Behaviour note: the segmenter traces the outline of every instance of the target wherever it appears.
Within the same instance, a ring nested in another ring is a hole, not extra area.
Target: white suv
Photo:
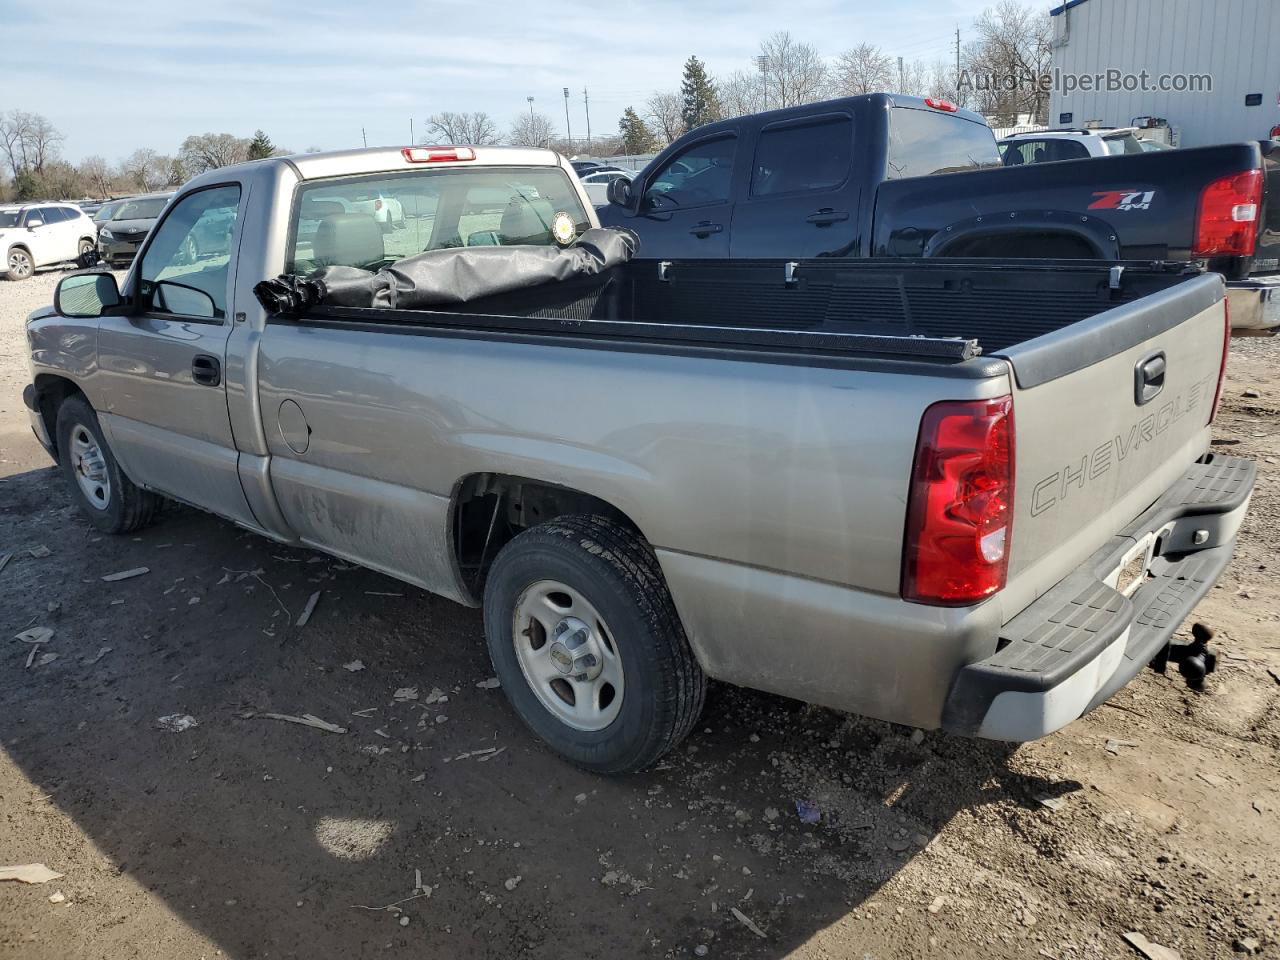
[[[43,203],[0,208],[0,251],[5,257],[0,263],[0,276],[10,280],[22,280],[31,277],[39,267],[73,261],[87,266],[94,257],[96,232],[93,222],[75,205],[61,203]]]
[[[1049,130],[1011,135],[998,142],[1004,165],[1008,166],[1140,153],[1145,152],[1135,134],[1135,128],[1101,128],[1078,130]]]

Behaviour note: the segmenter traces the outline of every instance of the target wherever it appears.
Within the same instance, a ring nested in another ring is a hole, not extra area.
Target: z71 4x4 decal
[[[1087,207],[1091,210],[1100,209],[1111,209],[1124,211],[1137,210],[1149,210],[1156,191],[1114,190],[1096,192],[1093,195],[1096,200]]]

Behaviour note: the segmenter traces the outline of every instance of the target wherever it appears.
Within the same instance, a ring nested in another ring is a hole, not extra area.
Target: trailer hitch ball
[[[1202,690],[1208,674],[1215,672],[1217,664],[1217,654],[1208,645],[1215,635],[1214,631],[1206,625],[1196,622],[1192,628],[1193,642],[1180,648],[1174,658],[1178,660],[1179,672],[1186,680],[1188,687],[1194,690]]]

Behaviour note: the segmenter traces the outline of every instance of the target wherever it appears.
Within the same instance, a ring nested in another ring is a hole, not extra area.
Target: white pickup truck
[[[924,728],[1015,741],[1045,736],[1098,705],[1152,661],[1175,660],[1194,683],[1213,666],[1210,652],[1174,634],[1229,561],[1254,482],[1254,464],[1209,451],[1228,342],[1223,279],[1180,264],[973,260],[628,260],[635,236],[601,228],[566,160],[547,150],[450,147],[369,150],[271,159],[210,171],[177,192],[119,288],[111,273],[71,275],[27,323],[32,379],[24,394],[36,435],[58,462],[75,500],[99,530],[126,534],[152,520],[164,496],[193,504],[270,538],[326,551],[483,610],[488,649],[505,693],[528,728],[573,762],[602,773],[639,769],[667,752],[697,721],[709,677]],[[373,214],[349,205],[380,192],[402,198],[406,228],[387,233]],[[193,231],[211,256],[184,256]]]

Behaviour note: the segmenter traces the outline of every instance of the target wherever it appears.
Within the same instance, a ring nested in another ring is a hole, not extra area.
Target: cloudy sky
[[[73,161],[96,152],[114,161],[140,145],[172,154],[187,134],[214,131],[248,135],[262,127],[277,144],[296,150],[360,146],[362,127],[371,146],[408,142],[410,117],[421,134],[425,117],[439,110],[486,110],[505,129],[533,95],[536,109],[564,125],[563,86],[572,88],[571,119],[576,137],[585,131],[582,88],[589,90],[592,131],[615,131],[619,114],[629,103],[640,107],[652,90],[676,88],[684,59],[695,53],[718,74],[748,67],[762,37],[783,29],[829,56],[863,41],[878,44],[890,55],[929,61],[952,55],[955,28],[967,31],[973,19],[991,0],[787,0],[781,3],[746,0],[607,0],[529,3],[437,0],[383,4],[322,0],[293,5],[266,0],[189,3],[131,0],[124,5],[82,0],[0,0],[5,74],[22,82],[0,84],[0,111],[17,108],[44,114],[66,135],[62,153]]]

